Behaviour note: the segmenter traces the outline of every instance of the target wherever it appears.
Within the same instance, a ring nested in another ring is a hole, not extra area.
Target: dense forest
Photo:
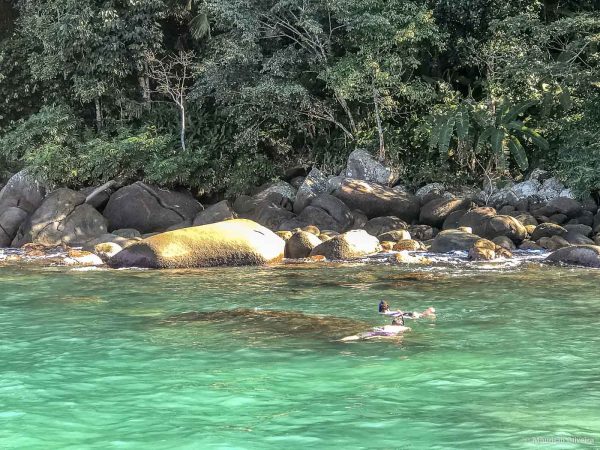
[[[483,177],[519,179],[535,166],[551,170],[578,193],[600,189],[600,8],[594,0],[213,0],[0,0],[0,167],[6,174],[28,165],[58,185],[81,187],[112,179],[124,181],[141,180],[167,186],[186,186],[198,193],[236,194],[300,167],[317,166],[330,173],[338,173],[351,150],[364,147],[402,172],[402,184],[416,186],[425,182],[479,183]]]

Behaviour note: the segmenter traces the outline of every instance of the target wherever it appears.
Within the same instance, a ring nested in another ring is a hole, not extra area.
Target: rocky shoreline
[[[55,254],[70,264],[106,265],[113,267],[179,268],[233,265],[267,264],[291,259],[313,261],[350,261],[384,255],[389,262],[403,264],[428,264],[432,256],[462,251],[469,260],[482,261],[512,258],[515,251],[548,252],[547,261],[600,268],[600,212],[592,197],[580,202],[556,179],[542,170],[534,170],[526,180],[500,189],[490,183],[481,190],[469,188],[449,189],[436,182],[411,192],[399,183],[397,174],[360,149],[351,154],[344,172],[338,176],[326,176],[314,167],[308,174],[260,187],[253,196],[243,195],[230,202],[226,200],[205,207],[188,192],[164,189],[139,182],[123,186],[110,182],[103,186],[79,191],[63,188],[51,190],[25,170],[14,175],[0,193],[0,248],[21,248],[18,252],[4,251],[2,260],[36,258],[52,262]]]

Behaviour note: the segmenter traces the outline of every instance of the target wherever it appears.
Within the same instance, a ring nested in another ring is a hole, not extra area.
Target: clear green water
[[[600,446],[600,271],[544,267],[531,264],[505,271],[440,266],[421,273],[397,267],[377,265],[213,269],[184,272],[97,271],[0,268],[0,449],[190,449],[251,448],[255,449],[336,448],[596,448]],[[384,323],[374,310],[381,297],[404,309],[438,308],[437,321],[416,323],[402,342],[336,342],[342,331],[329,326],[314,330],[292,325],[288,331],[278,323],[235,318],[193,322],[164,320],[176,313],[241,308],[296,311],[355,319],[373,327]],[[534,438],[570,441],[559,444],[538,444]]]

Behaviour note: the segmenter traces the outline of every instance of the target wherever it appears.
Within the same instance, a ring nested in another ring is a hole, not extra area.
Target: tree
[[[186,106],[189,87],[194,78],[195,56],[193,52],[181,52],[159,59],[153,54],[148,54],[149,74],[150,78],[156,83],[156,91],[170,99],[176,106],[179,112],[180,132],[180,141],[183,151],[187,150],[185,138],[186,132]]]

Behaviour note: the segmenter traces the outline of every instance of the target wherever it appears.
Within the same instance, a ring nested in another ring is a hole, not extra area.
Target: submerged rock
[[[268,229],[252,221],[243,219],[236,219],[228,221],[196,227],[182,229],[159,234],[129,246],[111,258],[108,263],[112,267],[173,268],[185,268],[219,266],[258,265],[280,261],[284,255],[285,241]]]
[[[329,339],[338,339],[344,336],[369,329],[373,326],[365,322],[344,318],[329,316],[312,315],[290,311],[277,311],[253,309],[235,309],[204,312],[187,312],[174,315],[162,321],[163,325],[175,326],[182,323],[215,323],[221,326],[241,327],[241,323],[246,333],[258,333],[262,336],[269,337],[294,336],[314,336]]]
[[[589,267],[600,268],[600,246],[592,245],[579,245],[577,246],[565,247],[557,250],[550,254],[546,259],[547,261],[564,263]]]

